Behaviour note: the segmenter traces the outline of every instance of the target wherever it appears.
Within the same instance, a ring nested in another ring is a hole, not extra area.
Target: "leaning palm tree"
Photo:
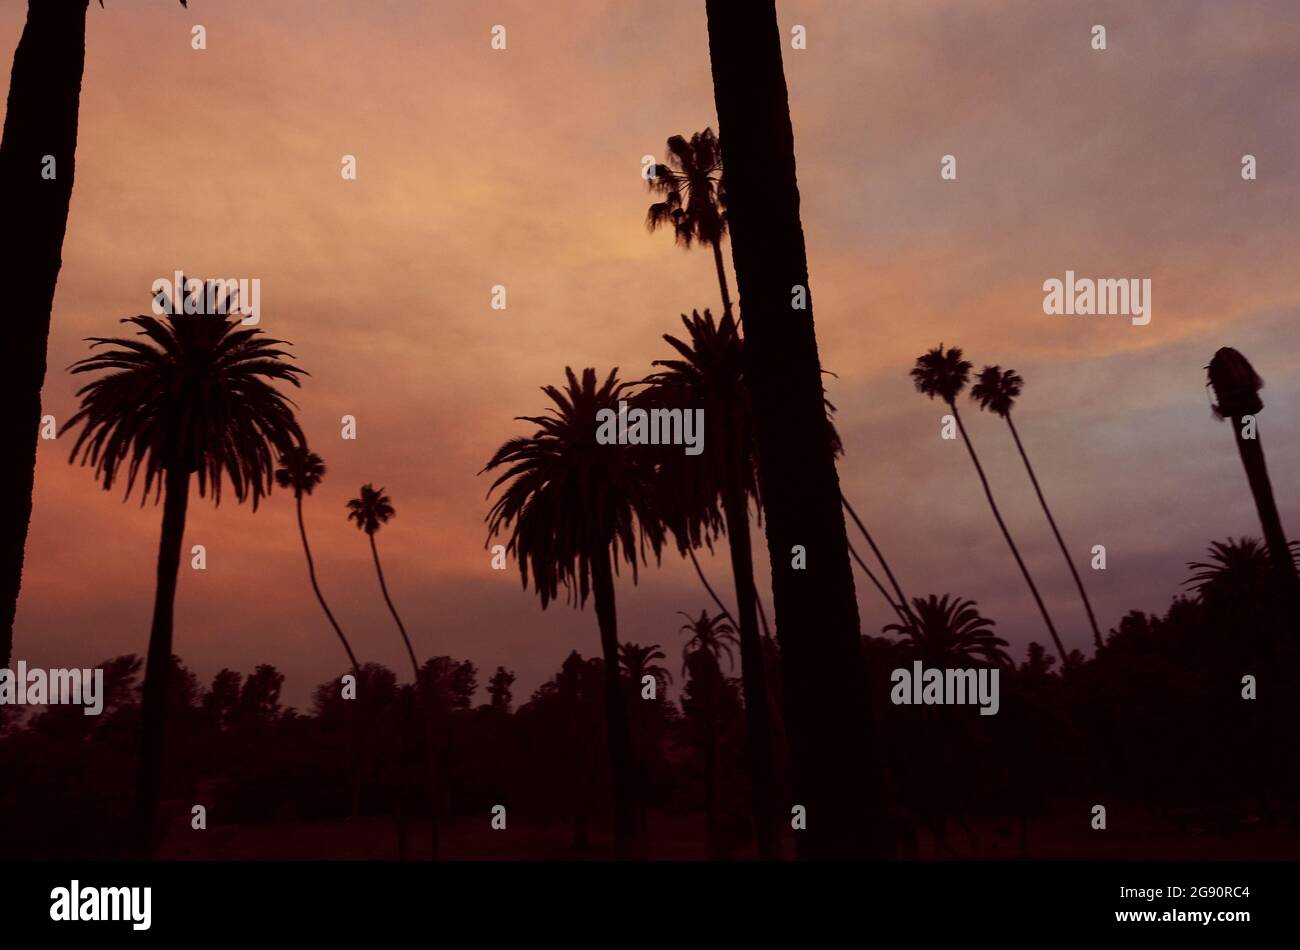
[[[627,396],[629,385],[618,380],[616,369],[600,384],[594,369],[585,369],[580,380],[566,367],[566,387],[547,386],[542,389],[553,404],[548,415],[518,417],[538,427],[531,436],[511,438],[497,450],[482,471],[502,470],[487,492],[505,487],[488,513],[489,539],[508,532],[507,550],[517,558],[525,588],[531,571],[533,584],[544,610],[564,586],[569,602],[581,609],[590,594],[594,600],[604,662],[607,738],[613,779],[616,849],[621,857],[638,853],[635,786],[628,719],[619,678],[617,613],[613,573],[620,559],[630,566],[634,584],[648,545],[658,559],[664,535],[654,505],[648,463],[622,445],[597,443],[596,422],[602,409],[617,413],[619,401]]]
[[[1265,539],[1275,570],[1294,585],[1297,579],[1297,572],[1275,500],[1256,421],[1247,436],[1246,417],[1254,418],[1264,407],[1259,395],[1264,383],[1246,358],[1233,348],[1225,347],[1218,350],[1207,367],[1207,386],[1211,387],[1217,402],[1213,407],[1216,418],[1231,420],[1234,436],[1261,522]]]
[[[681,551],[690,552],[725,529],[729,546],[736,598],[744,696],[753,776],[756,837],[760,858],[773,859],[780,855],[776,830],[776,784],[771,714],[757,614],[758,595],[754,579],[749,507],[751,499],[758,504],[752,412],[744,382],[742,341],[732,316],[726,313],[716,324],[709,309],[681,319],[687,332],[685,341],[665,333],[663,339],[680,357],[652,361],[660,370],[645,380],[650,385],[640,398],[646,404],[674,411],[702,411],[704,423],[703,454],[689,457],[673,447],[659,454],[658,469],[664,517]]]
[[[1042,508],[1083,601],[1094,636],[1094,644],[1099,651],[1103,643],[1100,631],[1089,599],[1076,567],[1054,519],[1026,453],[1011,415],[1011,410],[1022,391],[1023,379],[1013,370],[994,365],[984,367],[971,390],[971,396],[979,405],[982,410],[990,411],[999,416],[1007,423]]]
[[[997,506],[988,481],[960,415],[955,401],[967,384],[972,364],[962,358],[962,351],[956,347],[945,349],[942,343],[919,358],[910,373],[917,390],[931,399],[939,398],[949,407],[976,470],[997,523],[1036,602],[1064,664],[1069,665],[1066,652],[1045,605]]]
[[[663,200],[650,205],[645,224],[650,232],[671,225],[677,243],[688,250],[695,243],[707,244],[712,250],[725,314],[731,314],[732,306],[720,244],[727,231],[726,202],[720,145],[711,128],[693,134],[689,141],[677,134],[667,140],[667,158],[665,163],[654,165],[649,171],[648,185],[651,191],[662,196]]]
[[[142,505],[151,491],[163,500],[162,531],[158,557],[157,584],[143,693],[141,758],[139,764],[133,850],[139,858],[152,853],[159,798],[168,673],[172,656],[174,602],[190,485],[196,479],[200,497],[211,493],[214,503],[220,502],[223,479],[228,478],[237,502],[250,500],[254,509],[271,488],[274,458],[304,441],[290,401],[272,385],[275,380],[297,386],[303,371],[289,364],[281,342],[219,314],[168,315],[166,319],[138,315],[123,320],[139,329],[137,339],[91,338],[92,347],[109,347],[73,364],[71,373],[103,373],[77,391],[82,404],[64,430],[81,426],[69,460],[90,466],[106,491],[124,476],[127,496],[142,479]]]
[[[371,482],[361,486],[357,497],[347,502],[348,513],[347,519],[356,523],[357,528],[367,535],[382,595],[398,629],[412,666],[415,689],[424,700],[424,713],[421,717],[425,728],[427,774],[431,807],[431,860],[439,860],[439,829],[437,773],[434,764],[436,754],[433,743],[432,724],[435,708],[432,692],[422,681],[421,669],[408,634],[388,591],[375,539],[380,528],[395,516],[395,509],[383,488],[376,489]]]
[[[1012,662],[1005,650],[1008,642],[993,633],[994,622],[980,615],[975,602],[945,595],[941,598],[931,595],[926,598],[914,598],[909,622],[886,625],[883,630],[901,635],[900,644],[910,658],[918,659],[931,668],[965,667],[975,664],[999,667],[1012,667]]]
[[[0,154],[0,208],[4,208],[6,231],[15,236],[0,259],[0,286],[7,287],[7,309],[19,319],[12,320],[6,342],[6,371],[0,375],[0,442],[6,449],[0,456],[0,496],[7,500],[0,508],[0,666],[7,666],[11,659],[13,623],[20,589],[26,539],[30,520],[48,336],[74,179],[80,99],[84,68],[87,0],[29,0],[26,21],[14,55]]]
[[[705,0],[720,149],[725,169],[727,226],[745,329],[745,379],[754,415],[761,485],[795,790],[809,814],[836,815],[835,824],[812,822],[798,836],[800,856],[811,858],[889,857],[895,850],[881,798],[884,776],[876,749],[854,580],[832,443],[825,427],[824,397],[795,164],[793,132],[774,0]],[[812,558],[804,571],[794,567],[791,551],[798,545]]]
[[[360,682],[360,667],[351,645],[324,598],[317,580],[314,561],[308,541],[303,514],[303,499],[305,495],[310,495],[325,475],[326,469],[320,456],[302,446],[295,446],[281,456],[280,466],[275,473],[276,482],[280,487],[292,489],[295,500],[298,524],[308,568],[310,581],[316,597],[331,626],[342,644],[358,682]]]

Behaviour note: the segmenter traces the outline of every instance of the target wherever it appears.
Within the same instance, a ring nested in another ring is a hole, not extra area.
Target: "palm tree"
[[[1268,547],[1258,539],[1244,537],[1238,540],[1230,538],[1225,542],[1212,542],[1209,549],[1209,560],[1204,562],[1188,562],[1187,568],[1197,572],[1184,583],[1203,601],[1218,600],[1233,606],[1265,602],[1276,574]],[[1300,560],[1300,544],[1291,541],[1288,552],[1293,566]]]
[[[64,430],[82,426],[69,458],[90,466],[106,491],[124,475],[127,497],[142,475],[142,505],[151,490],[164,501],[154,607],[143,696],[142,748],[138,774],[134,849],[139,858],[152,852],[159,797],[168,675],[172,654],[174,602],[191,478],[196,478],[201,498],[209,493],[218,505],[224,476],[239,503],[250,499],[254,509],[271,488],[275,453],[285,453],[304,440],[290,401],[271,384],[275,380],[297,386],[303,371],[289,364],[282,343],[216,313],[166,317],[134,316],[122,321],[136,326],[142,339],[92,338],[92,347],[111,346],[72,365],[71,373],[103,373],[77,391],[82,404]]]
[[[327,471],[320,456],[302,446],[295,446],[281,456],[280,466],[275,473],[276,484],[283,488],[291,488],[294,494],[299,529],[308,567],[310,581],[317,600],[346,652],[353,671],[360,684],[360,667],[350,643],[336,620],[323,596],[319,586],[305,528],[303,513],[303,497],[312,493]]]
[[[727,231],[726,199],[723,181],[721,148],[711,128],[692,135],[689,141],[677,134],[667,140],[667,160],[651,168],[648,184],[651,191],[662,196],[664,200],[650,205],[645,223],[651,232],[669,224],[673,229],[676,242],[688,250],[696,241],[712,248],[725,315],[731,314],[732,306],[720,244]]]
[[[4,207],[6,231],[21,238],[11,241],[0,259],[0,284],[8,288],[9,311],[16,315],[7,338],[6,371],[0,375],[0,441],[7,449],[0,458],[0,490],[7,503],[0,507],[0,666],[8,666],[12,652],[12,630],[20,586],[30,516],[48,337],[74,178],[80,96],[84,67],[87,0],[29,0],[25,25],[15,52],[0,150],[0,207]],[[54,158],[53,177],[45,177],[47,156]]]
[[[945,349],[942,343],[919,358],[910,373],[917,390],[931,399],[939,398],[947,405],[956,422],[998,525],[1027,583],[1065,666],[1069,665],[1065,649],[1056,631],[1046,607],[996,504],[984,471],[965,428],[956,404],[956,398],[967,385],[972,364],[962,358],[962,351],[956,347]]]
[[[616,849],[620,857],[637,854],[635,783],[627,712],[620,687],[614,571],[620,558],[630,566],[635,584],[639,563],[645,563],[647,543],[658,559],[664,535],[654,508],[649,465],[621,445],[600,445],[595,438],[597,414],[603,409],[616,412],[630,385],[618,381],[616,368],[599,384],[594,369],[584,369],[581,381],[566,367],[566,387],[546,386],[543,391],[553,404],[548,415],[518,417],[538,427],[532,436],[511,438],[497,450],[482,471],[502,470],[487,492],[505,486],[487,516],[489,539],[509,531],[507,550],[517,558],[525,588],[531,569],[534,588],[545,609],[564,586],[569,602],[581,609],[590,593],[594,600],[604,662],[607,738],[613,779]]]
[[[1015,371],[1010,369],[1003,371],[1000,366],[984,366],[971,391],[971,396],[979,405],[982,410],[990,411],[1004,419],[1009,428],[1043,510],[1075,582],[1085,607],[1094,636],[1094,644],[1099,651],[1102,645],[1102,639],[1092,607],[1076,567],[1054,519],[1026,453],[1011,415],[1016,400],[1022,392],[1023,380]]]
[[[716,325],[709,310],[681,317],[688,336],[686,342],[666,333],[663,338],[681,358],[652,361],[661,370],[648,378],[643,402],[689,411],[702,409],[705,428],[702,456],[690,457],[675,451],[663,451],[659,467],[662,491],[674,500],[661,506],[678,516],[667,516],[679,549],[690,552],[724,525],[729,545],[738,611],[743,685],[754,787],[756,838],[761,859],[779,858],[775,821],[776,784],[770,703],[756,610],[758,599],[754,576],[749,516],[749,499],[758,500],[752,413],[744,382],[742,341],[732,316],[726,313]]]
[[[915,598],[912,603],[912,615],[907,623],[889,624],[883,630],[900,634],[901,644],[910,656],[933,668],[963,667],[977,664],[998,667],[1009,667],[1014,665],[1004,649],[1008,643],[993,632],[994,622],[980,615],[975,602],[945,595],[941,598],[931,595],[926,598]]]
[[[666,658],[659,643],[646,646],[633,643],[624,643],[619,646],[619,662],[621,670],[625,673],[634,689],[639,689],[645,676],[652,676],[658,685],[658,689],[661,693],[666,685],[672,682],[672,676],[668,669],[656,662]]]
[[[729,666],[734,667],[734,656],[730,647],[738,643],[734,627],[722,614],[711,616],[703,609],[698,619],[679,611],[688,622],[679,629],[690,635],[683,649],[683,674],[689,674],[683,701],[684,712],[699,731],[698,737],[704,750],[705,796],[704,804],[707,848],[709,858],[725,857],[725,850],[720,839],[717,817],[720,731],[728,689],[728,685],[721,669],[721,658],[725,653]]]
[[[348,519],[367,535],[383,598],[397,626],[412,666],[414,688],[424,700],[425,709],[422,718],[425,727],[426,759],[431,807],[431,860],[439,860],[439,830],[437,774],[434,764],[436,754],[432,739],[432,719],[435,710],[432,693],[422,681],[421,669],[408,634],[389,593],[378,552],[375,537],[380,528],[395,516],[395,509],[383,488],[376,489],[371,482],[360,487],[358,497],[347,501]]]
[[[712,72],[726,185],[727,222],[745,327],[745,378],[755,422],[759,474],[772,577],[796,799],[814,818],[798,836],[801,857],[892,857],[895,848],[881,801],[884,777],[873,731],[856,596],[833,448],[825,424],[824,399],[796,178],[793,136],[774,0],[706,0]],[[799,545],[810,559],[806,570],[793,569],[792,550]],[[806,309],[791,309],[799,287],[805,292]]]
[[[1264,383],[1246,358],[1233,348],[1225,347],[1218,350],[1207,367],[1207,385],[1212,388],[1216,401],[1213,410],[1218,419],[1231,419],[1234,436],[1261,522],[1265,539],[1275,570],[1294,587],[1297,581],[1297,571],[1275,501],[1256,420],[1255,429],[1250,438],[1244,435],[1243,417],[1257,415],[1264,406],[1259,394]]]
[[[721,658],[725,653],[729,664],[734,667],[734,656],[730,647],[737,644],[736,631],[730,622],[721,614],[710,616],[706,610],[702,610],[699,618],[694,618],[682,611],[677,612],[686,618],[687,622],[680,628],[680,632],[692,634],[683,647],[683,671],[687,669],[687,662],[692,654],[699,652],[706,653],[720,663]]]

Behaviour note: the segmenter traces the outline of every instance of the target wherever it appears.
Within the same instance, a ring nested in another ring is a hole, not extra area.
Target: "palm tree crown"
[[[678,612],[689,621],[679,629],[692,635],[683,647],[683,657],[687,660],[693,653],[702,652],[709,654],[716,660],[725,654],[730,665],[734,665],[734,658],[731,648],[737,641],[735,629],[722,613],[711,617],[705,609],[697,619],[684,612]]]
[[[619,659],[620,665],[632,683],[639,686],[644,676],[649,675],[654,677],[661,685],[672,682],[672,675],[666,668],[656,662],[666,658],[659,643],[645,646],[634,643],[622,643],[619,648]]]
[[[993,632],[994,622],[980,615],[975,602],[945,595],[941,598],[931,595],[926,598],[913,598],[913,618],[906,624],[889,624],[884,627],[885,631],[899,633],[902,645],[917,658],[930,667],[960,666],[973,661],[993,666],[1008,666],[1012,664],[1004,648],[1008,643]]]
[[[1275,580],[1269,548],[1257,538],[1244,538],[1211,542],[1208,553],[1209,561],[1188,562],[1187,568],[1197,572],[1184,583],[1202,600],[1221,599],[1236,602],[1262,600]],[[1289,553],[1293,562],[1300,566],[1300,544],[1292,540]]]
[[[646,226],[652,232],[665,225],[672,225],[677,243],[689,249],[696,241],[706,244],[717,244],[727,232],[721,151],[718,140],[712,129],[693,134],[689,141],[677,134],[667,140],[667,164],[657,164],[651,168],[648,183],[651,191],[663,196],[664,200],[651,205],[647,212]]]
[[[910,374],[918,391],[932,399],[937,397],[952,405],[968,382],[972,364],[963,358],[962,350],[956,347],[944,349],[942,342],[937,348],[932,349],[918,359]]]
[[[280,456],[280,466],[275,472],[275,482],[282,488],[292,488],[296,497],[310,495],[326,474],[326,468],[321,457],[315,453],[308,450],[305,445],[296,445]]]
[[[360,488],[359,496],[347,502],[348,520],[355,521],[359,529],[372,536],[393,517],[395,510],[388,496],[384,494],[384,489],[375,489],[372,483],[368,483]]]
[[[1217,402],[1212,408],[1218,418],[1236,418],[1257,413],[1264,407],[1258,394],[1264,383],[1247,359],[1238,351],[1230,347],[1218,349],[1207,368],[1207,385],[1212,389]]]
[[[971,390],[971,398],[975,400],[983,410],[990,411],[1001,417],[1007,418],[1022,390],[1024,379],[1012,369],[1003,371],[1000,366],[984,366]]]
[[[128,496],[143,469],[143,498],[152,488],[161,493],[163,472],[173,469],[197,474],[200,496],[210,488],[218,504],[224,475],[239,501],[251,499],[254,509],[271,488],[274,453],[287,453],[305,439],[293,414],[294,404],[271,384],[274,379],[297,386],[304,371],[284,361],[290,357],[280,342],[218,314],[125,317],[146,340],[91,337],[92,347],[111,346],[73,364],[71,373],[111,371],[80,388],[81,408],[68,422],[68,428],[83,424],[70,457],[92,466],[105,489],[111,489],[124,465]]]

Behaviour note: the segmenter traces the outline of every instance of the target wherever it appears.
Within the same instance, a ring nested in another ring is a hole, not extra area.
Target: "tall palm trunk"
[[[1289,579],[1294,587],[1297,577],[1297,571],[1275,501],[1261,440],[1257,431],[1254,438],[1249,439],[1242,436],[1242,419],[1233,417],[1232,424],[1236,443],[1248,480],[1274,567],[1281,577]]]
[[[1004,417],[1009,427],[1017,448],[1026,468],[1041,506],[1068,566],[1084,604],[1094,636],[1094,643],[1097,650],[1102,648],[1102,640],[1093,609],[1073,560],[1057,526],[1023,446],[1009,411]]]
[[[350,644],[327,604],[319,587],[314,566],[314,560],[308,542],[303,512],[303,491],[295,491],[296,508],[299,529],[309,572],[310,581],[317,600],[346,652],[352,667],[357,689],[361,689],[361,673],[358,661]],[[351,723],[352,765],[351,812],[354,819],[360,815],[360,740],[359,717],[356,702],[349,705]]]
[[[809,287],[806,254],[800,217],[793,138],[774,0],[706,0],[710,49],[725,174],[733,261],[745,319],[744,375],[753,406],[778,637],[784,669],[785,701],[797,803],[807,808],[808,827],[798,835],[801,856],[814,858],[889,857],[894,852],[882,802],[883,774],[874,742],[857,606],[834,457],[827,434],[821,371],[811,309],[794,311],[789,304],[794,286]],[[792,547],[805,548],[808,569],[792,569]]]
[[[750,766],[752,770],[757,850],[761,860],[779,859],[775,820],[775,774],[772,731],[765,668],[758,626],[748,508],[745,495],[738,490],[733,476],[724,500],[725,518],[738,606],[743,690],[745,700]]]
[[[911,616],[911,608],[910,603],[873,537],[846,498],[841,493],[841,502],[865,538],[883,569],[898,599],[895,605],[879,582],[861,559],[854,555],[860,566],[902,618],[904,623],[908,623]]]
[[[439,815],[440,807],[435,760],[436,756],[432,723],[434,712],[433,697],[422,687],[419,664],[408,635],[388,592],[373,532],[368,532],[372,554],[383,597],[403,639],[413,669],[414,685],[417,694],[424,695],[425,708],[423,716],[426,746],[426,768],[429,787],[431,828],[431,860],[438,860],[440,855]]]
[[[600,634],[605,677],[606,726],[608,750],[611,764],[614,805],[615,849],[619,858],[642,857],[643,842],[636,840],[636,793],[632,762],[630,730],[619,672],[618,639],[615,591],[608,547],[603,545],[591,558],[592,591]]]
[[[719,282],[724,312],[724,316],[732,313],[732,305],[724,263],[723,257],[720,246],[720,240],[714,240],[711,244]]]
[[[132,844],[133,858],[147,860],[152,857],[157,828],[169,676],[172,664],[175,597],[187,509],[190,473],[177,468],[166,471],[165,494],[158,558],[155,600],[142,695],[142,711],[141,752],[137,772],[134,834]]]
[[[1063,671],[1068,665],[1068,657],[1040,594],[1004,521],[997,506],[988,481],[963,422],[955,402],[948,401],[947,405],[953,415],[982,485],[987,499],[999,527],[1029,588],[1061,657]]]
[[[697,575],[708,593],[718,607],[720,612],[729,620],[734,624],[736,621],[728,609],[717,594],[709,582],[704,574],[692,547],[688,547],[687,551],[696,571]]]
[[[4,208],[5,228],[12,238],[0,260],[0,285],[6,288],[9,323],[7,368],[0,378],[0,444],[6,448],[0,456],[0,540],[0,665],[8,665],[12,654],[12,637],[32,503],[40,409],[40,394],[45,375],[48,333],[74,178],[80,93],[84,68],[87,0],[29,0],[27,21],[15,52],[0,154],[0,208]],[[42,178],[47,155],[55,159],[54,179]]]

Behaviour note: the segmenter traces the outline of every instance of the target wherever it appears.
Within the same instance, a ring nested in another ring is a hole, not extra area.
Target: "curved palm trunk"
[[[855,591],[832,447],[826,435],[824,397],[812,312],[790,310],[792,286],[808,287],[807,261],[800,218],[792,131],[774,0],[706,0],[711,61],[727,188],[731,248],[745,324],[745,377],[753,408],[759,454],[758,463],[773,584],[776,633],[780,645],[796,803],[808,809],[808,828],[798,834],[801,856],[812,858],[892,857],[895,851],[882,801],[883,773],[873,732]],[[791,569],[791,550],[801,544],[810,558],[808,570]]]
[[[616,856],[622,858],[642,857],[643,843],[636,839],[636,794],[629,723],[619,673],[617,620],[614,582],[607,547],[603,547],[591,557],[592,590],[600,635],[605,677],[606,727],[608,750],[611,764],[614,805],[615,847]]]
[[[434,710],[432,696],[425,696],[425,709],[423,717],[426,743],[426,761],[431,813],[431,860],[439,860],[439,796],[435,764],[435,749],[432,722]],[[372,554],[383,597],[397,625],[412,664],[415,690],[422,695],[426,691],[422,689],[419,664],[404,625],[389,595],[377,550],[374,533],[368,532]]]
[[[1293,586],[1297,578],[1296,566],[1292,558],[1276,504],[1261,442],[1257,431],[1253,439],[1242,438],[1242,422],[1240,418],[1232,418],[1232,424],[1237,447],[1246,472],[1272,562],[1281,577],[1290,579]]]
[[[0,155],[0,208],[4,209],[6,231],[15,236],[0,259],[0,286],[6,287],[9,322],[7,368],[0,376],[0,444],[6,447],[0,458],[0,550],[0,667],[11,662],[13,630],[32,503],[40,411],[40,394],[45,375],[48,333],[74,178],[80,93],[84,68],[87,0],[29,0],[27,19],[14,56]],[[46,180],[42,175],[46,155],[55,158],[55,178]]]
[[[168,680],[172,664],[174,607],[187,507],[190,472],[169,470],[165,477],[165,492],[157,569],[156,592],[142,695],[141,750],[136,779],[136,795],[132,850],[134,859],[147,860],[152,857],[156,837],[161,785],[161,774],[167,704]]]
[[[327,604],[319,587],[314,566],[314,560],[308,542],[303,512],[303,492],[295,491],[296,508],[299,529],[309,572],[310,581],[317,600],[346,652],[359,690],[361,686],[361,674],[358,661],[350,644]],[[357,708],[355,703],[349,706],[352,729],[352,764],[351,812],[354,819],[360,815],[360,734]]]
[[[754,807],[757,850],[761,860],[772,860],[780,858],[775,825],[775,774],[772,731],[765,668],[758,628],[750,530],[746,497],[734,488],[735,478],[724,502],[724,511],[738,606],[743,690],[745,701],[750,764],[754,783]]]
[[[724,616],[734,624],[736,621],[728,609],[717,594],[705,576],[694,552],[694,548],[687,547],[687,550],[698,576],[706,590]]]
[[[1093,609],[1076,567],[1054,519],[1026,453],[1009,412],[1004,417],[1011,431],[1014,441],[1031,480],[1041,506],[1068,566],[1084,604],[1094,636],[1094,643],[1097,650],[1102,649],[1102,640]]]
[[[711,244],[720,287],[722,301],[725,315],[732,313],[732,305],[724,263],[720,247],[720,239]]]
[[[953,415],[980,480],[994,516],[1037,605],[1061,657],[1063,671],[1070,665],[1062,642],[1059,637],[1046,607],[996,504],[986,476],[954,402],[949,401],[947,405]]]

